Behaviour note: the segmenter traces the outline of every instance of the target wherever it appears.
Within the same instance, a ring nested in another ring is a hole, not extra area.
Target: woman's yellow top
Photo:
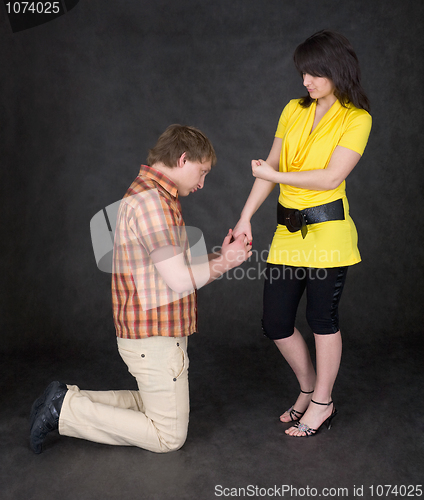
[[[302,108],[297,99],[289,102],[282,112],[275,136],[282,139],[282,145],[279,168],[281,172],[303,171],[327,168],[335,147],[339,145],[355,151],[362,155],[368,140],[371,127],[371,117],[365,110],[357,108],[350,104],[345,107],[337,100],[320,121],[311,134],[316,108],[316,100],[307,108]],[[272,242],[268,258],[269,263],[304,267],[325,268],[353,265],[361,260],[357,244],[357,233],[354,223],[349,214],[349,207],[345,191],[345,180],[335,189],[324,191],[316,191],[280,184],[279,203],[288,208],[303,209],[321,205],[341,198],[344,203],[345,220],[331,221],[309,225],[307,236],[303,239],[300,231],[291,234],[284,225],[278,225]]]

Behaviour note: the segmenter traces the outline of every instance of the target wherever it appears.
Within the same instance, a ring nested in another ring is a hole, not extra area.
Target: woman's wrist
[[[249,223],[250,223],[252,216],[253,215],[249,215],[243,212],[242,212],[239,219],[240,222]]]
[[[283,180],[285,176],[285,173],[277,170],[272,176],[272,178],[271,182],[272,182],[275,184],[282,184],[284,183]]]

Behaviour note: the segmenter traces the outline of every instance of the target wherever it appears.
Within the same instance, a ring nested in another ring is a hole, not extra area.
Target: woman
[[[326,30],[314,34],[298,47],[294,54],[294,62],[308,92],[306,97],[290,101],[281,114],[273,144],[267,160],[252,160],[252,172],[256,180],[234,231],[234,236],[244,233],[252,240],[250,220],[276,185],[280,184],[278,211],[278,223],[269,253],[264,291],[263,329],[266,336],[273,340],[295,373],[300,386],[300,394],[294,405],[280,416],[280,421],[294,424],[285,431],[290,436],[302,437],[314,435],[324,423],[329,427],[337,412],[332,399],[332,390],[339,368],[342,349],[342,341],[338,323],[338,305],[346,277],[348,267],[360,261],[355,225],[349,215],[349,207],[345,192],[345,180],[358,162],[365,148],[371,128],[368,100],[361,86],[358,59],[348,40],[340,34]],[[316,353],[316,373],[305,340],[294,325],[298,305],[305,288],[307,295],[307,320],[314,333]]]

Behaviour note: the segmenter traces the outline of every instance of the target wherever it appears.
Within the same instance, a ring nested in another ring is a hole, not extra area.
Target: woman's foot
[[[280,421],[284,423],[294,422],[299,420],[303,416],[309,405],[311,400],[312,395],[314,391],[307,392],[302,390],[295,404],[280,416]]]
[[[335,416],[336,412],[332,400],[328,403],[318,403],[312,400],[310,402],[316,404],[310,404],[304,415],[299,422],[285,431],[287,435],[298,437],[303,437],[315,434],[319,429],[323,423],[327,421],[330,417]]]

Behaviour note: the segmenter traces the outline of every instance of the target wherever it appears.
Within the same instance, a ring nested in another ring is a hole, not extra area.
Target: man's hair
[[[162,163],[168,167],[176,167],[178,160],[185,152],[187,160],[202,163],[209,160],[213,166],[216,162],[216,155],[213,147],[209,139],[199,130],[193,127],[174,124],[168,127],[159,138],[154,148],[150,149],[147,160],[147,163],[150,167],[156,163]]]
[[[358,59],[354,50],[347,38],[340,34],[329,30],[323,30],[310,37],[296,48],[294,55],[294,61],[296,68],[303,78],[303,73],[307,73],[313,76],[325,77],[331,80],[335,87],[334,94],[343,106],[350,103],[369,112],[369,101],[360,83],[361,76]],[[309,107],[314,100],[308,95],[301,99],[300,104],[304,107]]]

